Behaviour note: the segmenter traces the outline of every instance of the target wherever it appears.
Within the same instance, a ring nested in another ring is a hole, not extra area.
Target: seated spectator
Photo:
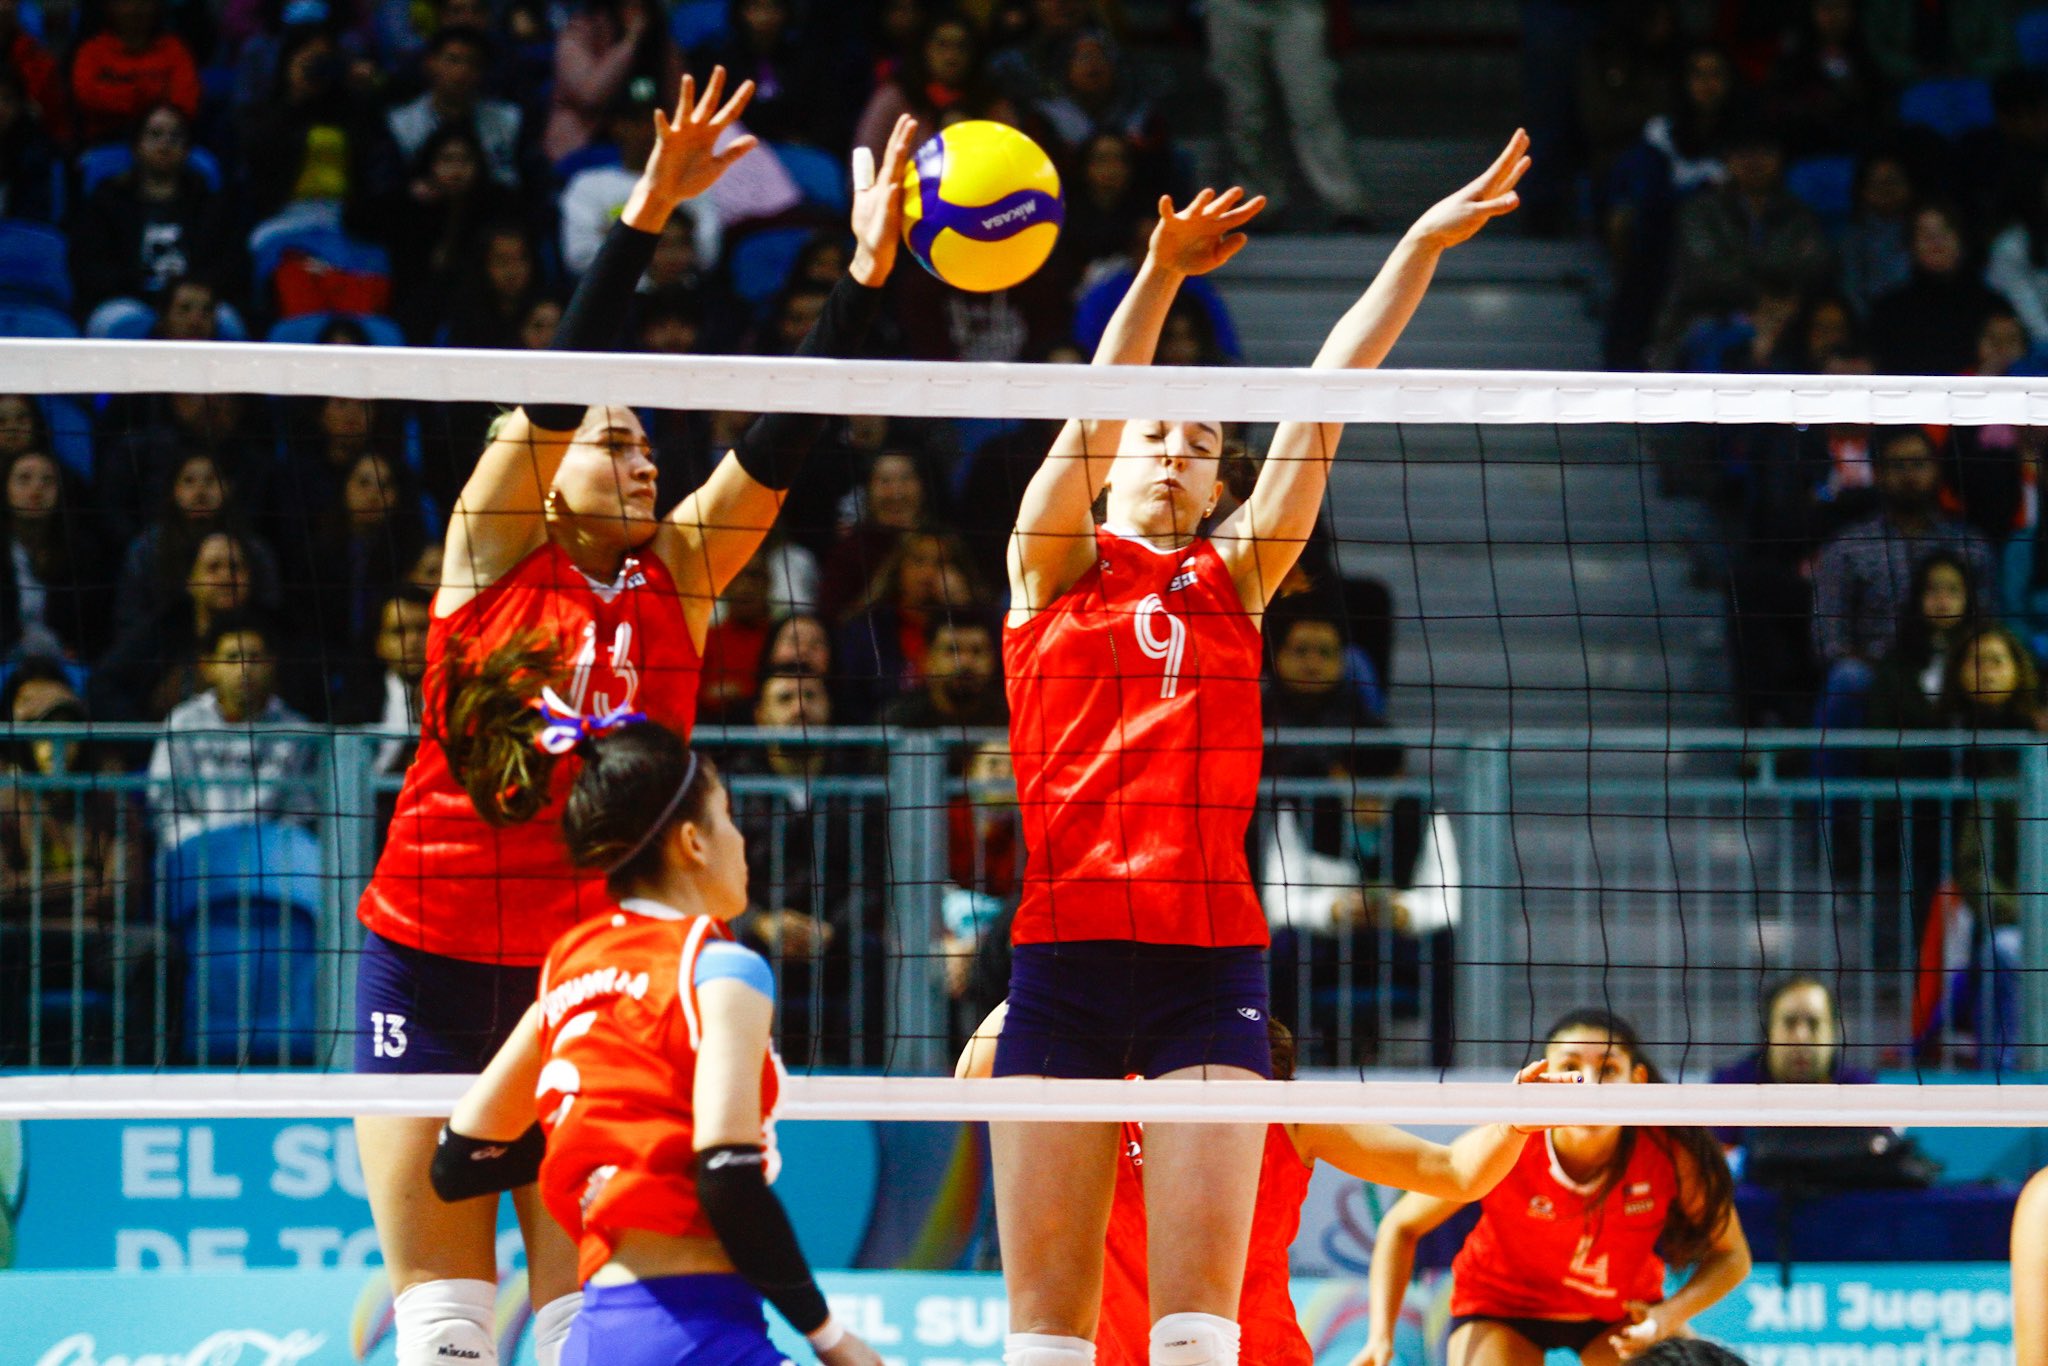
[[[1842,1058],[1842,1024],[1839,1007],[1832,990],[1817,977],[1801,973],[1779,981],[1764,1000],[1760,1014],[1765,1037],[1761,1048],[1713,1071],[1711,1081],[1720,1084],[1810,1084],[1862,1085],[1876,1082],[1874,1074],[1846,1064]],[[1724,1142],[1741,1142],[1742,1130],[1718,1130]]]
[[[319,509],[290,567],[284,596],[295,612],[303,613],[302,626],[314,645],[339,653],[368,653],[377,633],[382,605],[404,580],[430,536],[420,495],[408,467],[380,449],[365,449],[348,462],[339,485]]]
[[[1274,1013],[1296,1021],[1303,1041],[1384,1038],[1378,1022],[1418,1014],[1423,981],[1422,942],[1456,928],[1463,894],[1451,821],[1421,800],[1354,786],[1350,798],[1279,798],[1262,841],[1259,873],[1260,897],[1273,933],[1270,954]],[[1344,781],[1398,778],[1402,764],[1398,749],[1320,755],[1315,769],[1299,769],[1302,776]],[[1433,1054],[1447,1045],[1450,1010],[1448,949],[1440,940],[1430,971]]]
[[[1059,59],[1060,81],[1058,91],[1039,100],[1035,108],[1067,151],[1077,151],[1095,135],[1107,133],[1124,137],[1143,165],[1138,179],[1150,185],[1165,185],[1170,177],[1168,133],[1155,103],[1138,92],[1117,48],[1105,32],[1086,30],[1067,40]]]
[[[1935,550],[1920,560],[1914,570],[1892,651],[1875,667],[1869,701],[1868,725],[1877,730],[1935,729],[1943,726],[1946,686],[1953,645],[1975,628],[1979,620],[1978,587],[1967,560],[1950,550]]]
[[[122,638],[146,629],[185,597],[187,572],[201,543],[218,530],[242,536],[249,523],[234,484],[218,456],[202,451],[185,456],[165,487],[157,513],[127,547],[114,597],[113,633]],[[260,608],[273,609],[281,604],[279,568],[267,543],[244,536],[249,559],[251,601]]]
[[[1863,145],[1871,129],[1887,121],[1889,89],[1868,46],[1858,19],[1856,0],[1808,0],[1769,81],[1769,103],[1774,119],[1786,129],[1788,149],[1795,156],[1851,153]]]
[[[610,141],[619,149],[619,160],[585,167],[569,179],[557,200],[562,264],[569,274],[580,277],[593,261],[612,223],[616,221],[654,144],[650,115],[659,106],[651,82],[637,82],[613,104],[609,112]]]
[[[542,151],[552,164],[589,145],[602,128],[610,107],[636,78],[646,78],[665,98],[678,90],[683,67],[668,27],[665,9],[657,0],[587,0],[567,18],[555,43],[551,103],[542,138]]]
[[[1139,183],[1137,153],[1130,140],[1119,133],[1108,131],[1091,134],[1073,151],[1066,186],[1065,216],[1050,267],[1076,287],[1099,262],[1120,260],[1127,255],[1134,233],[1156,221],[1154,202]]]
[[[175,707],[165,719],[166,734],[158,741],[150,761],[151,797],[161,847],[168,850],[193,835],[224,826],[278,819],[312,810],[313,795],[307,788],[317,757],[308,734],[309,723],[276,695],[276,663],[267,631],[252,617],[230,615],[211,624],[199,647],[198,668],[206,689]]]
[[[1909,243],[1911,212],[1915,196],[1914,185],[1904,160],[1892,153],[1880,152],[1865,157],[1858,165],[1853,185],[1851,217],[1836,244],[1842,288],[1860,317],[1867,317],[1876,300],[1911,280],[1912,255]]]
[[[798,670],[824,680],[835,716],[848,714],[837,698],[843,682],[835,669],[832,634],[824,619],[811,611],[798,610],[779,618],[771,628],[761,654],[760,672],[764,677],[779,670]]]
[[[1989,78],[2015,64],[2018,57],[2009,9],[2004,0],[1944,0],[1936,6],[1921,0],[1864,0],[1862,18],[1872,55],[1885,78],[1901,86],[1929,76],[1960,74]]]
[[[1873,516],[1849,526],[1821,547],[1813,569],[1814,612],[1812,630],[1814,653],[1827,678],[1818,723],[1829,730],[1862,725],[1875,669],[1891,652],[1917,563],[1936,549],[1952,551],[1967,564],[1975,591],[1990,583],[1991,551],[1983,536],[1939,510],[1940,466],[1928,435],[1916,428],[1894,428],[1880,435],[1872,453],[1873,475],[1881,509]]]
[[[1024,852],[1013,763],[1007,739],[977,744],[964,767],[964,793],[951,799],[948,808],[948,883],[942,891],[939,951],[944,954],[948,994],[957,1002],[968,996],[975,960],[987,940],[1000,931],[1000,921],[1016,907]],[[975,1020],[965,1021],[970,1031]]]
[[[61,155],[29,103],[20,74],[0,62],[0,217],[55,224],[60,206],[56,196],[61,174]]]
[[[109,790],[40,793],[19,782],[0,781],[0,921],[19,923],[39,916],[48,927],[68,926],[82,903],[84,920],[95,923],[112,917],[120,884],[126,883],[130,896],[140,895],[147,878],[147,851],[132,822],[123,822],[120,808],[128,798]],[[114,757],[76,736],[61,741],[38,736],[34,728],[40,725],[83,725],[91,718],[62,665],[51,659],[28,659],[11,671],[0,699],[0,716],[17,729],[0,755],[0,776],[66,774],[89,781],[96,775],[119,772]]]
[[[1993,240],[1985,272],[1985,282],[2005,298],[2024,326],[2030,346],[2048,345],[2048,177],[2044,177],[2024,206],[2020,219]]]
[[[521,349],[521,327],[530,306],[546,294],[532,238],[520,223],[501,218],[482,229],[479,249],[460,265],[467,277],[456,289],[444,342],[451,347],[495,349]]]
[[[1282,602],[1270,612],[1266,633],[1272,652],[1272,670],[1263,690],[1266,725],[1282,729],[1375,729],[1383,725],[1384,690],[1364,652],[1346,647],[1341,624],[1335,617]],[[1277,772],[1293,768],[1302,751],[1285,745],[1269,753],[1268,764]]]
[[[719,598],[703,649],[698,700],[699,715],[708,721],[736,722],[752,709],[762,677],[762,657],[771,628],[768,565],[759,552],[734,575]]]
[[[927,623],[923,675],[919,688],[886,704],[877,718],[879,724],[918,729],[1006,727],[1010,718],[1002,680],[998,629],[992,621],[974,616],[933,615]]]
[[[1944,706],[1955,727],[1974,733],[2048,731],[2048,712],[2044,712],[2039,663],[2015,633],[1998,624],[1980,624],[1956,643],[1946,684]],[[1967,802],[1955,827],[1954,880],[1963,900],[1995,928],[2017,927],[2022,910],[2021,863],[2021,808],[2017,799],[1974,797]],[[2010,747],[1973,746],[1964,752],[1964,776],[1979,781],[2014,781],[2020,775],[2020,756]]]
[[[253,526],[267,520],[275,494],[278,439],[268,402],[241,394],[179,394],[175,395],[115,395],[100,418],[94,498],[101,512],[131,536],[160,508],[187,453],[201,450],[215,456]],[[168,296],[174,314],[199,308],[188,282],[179,282]]]
[[[1013,106],[1001,100],[985,75],[982,39],[972,24],[958,12],[942,12],[927,25],[919,42],[892,79],[877,86],[856,122],[852,145],[881,154],[898,117],[907,113],[917,120],[922,134],[929,136],[962,119],[993,117],[1005,122],[1016,122]]]
[[[9,70],[19,81],[28,108],[43,129],[58,141],[68,143],[70,136],[70,103],[65,72],[56,57],[21,21],[20,0],[0,0],[0,70]]]
[[[247,211],[260,222],[300,202],[340,203],[373,199],[399,183],[401,160],[377,108],[343,81],[339,50],[331,33],[321,25],[301,25],[286,31],[272,90],[266,101],[247,107],[238,135]]]
[[[88,144],[126,137],[148,109],[160,103],[170,103],[189,120],[197,116],[202,94],[197,63],[183,41],[163,28],[160,0],[103,0],[102,29],[79,45],[72,63],[72,85],[80,139]]]
[[[1680,339],[1695,322],[1747,306],[1768,279],[1797,296],[1823,289],[1833,276],[1834,256],[1818,218],[1783,187],[1783,145],[1775,131],[1757,121],[1731,127],[1723,143],[1726,181],[1718,188],[1695,195],[1679,209],[1672,287],[1659,328],[1661,354],[1667,361],[1675,357]]]
[[[421,725],[427,637],[431,623],[430,596],[408,583],[395,589],[382,605],[372,654],[367,661],[350,661],[333,718],[337,723],[366,725],[417,737]],[[379,745],[373,766],[377,775],[402,776],[416,749],[416,739],[389,739]]]
[[[2041,430],[2002,423],[1950,427],[1948,481],[1965,519],[1996,545],[2024,528],[2034,513],[2025,465],[2041,445]],[[1967,373],[1977,377],[1998,378],[2014,374],[2029,355],[2028,339],[2017,314],[2002,308],[1986,316],[1977,338],[1975,363]]]
[[[30,449],[14,456],[4,466],[5,502],[0,521],[0,658],[10,654],[57,656],[80,662],[93,659],[105,643],[109,629],[108,574],[102,561],[103,535],[90,513],[81,488],[47,452]]]
[[[488,177],[483,147],[471,125],[451,122],[433,129],[413,159],[407,186],[370,204],[364,234],[382,242],[391,256],[393,312],[414,344],[426,344],[450,318],[464,278],[485,251],[485,234],[491,224],[512,217],[520,208],[519,195]]]
[[[448,28],[438,30],[430,44],[424,66],[428,89],[414,100],[390,110],[387,121],[390,134],[407,163],[415,162],[433,132],[445,124],[466,125],[477,135],[490,176],[503,186],[517,190],[522,180],[520,156],[522,117],[520,107],[508,101],[485,97],[483,83],[491,52],[488,35],[476,29]]]
[[[801,781],[735,809],[735,822],[747,837],[749,910],[732,923],[735,932],[775,961],[783,987],[782,1048],[787,1056],[811,1061],[848,1061],[854,1040],[851,969],[855,954],[871,961],[878,944],[887,860],[882,841],[883,818],[869,798],[813,794],[810,782],[844,770],[824,744],[780,743],[734,749],[726,767],[735,776],[764,775]],[[791,670],[770,671],[762,680],[753,720],[763,728],[809,731],[831,727],[834,719],[822,679]],[[866,973],[860,1015],[868,1034],[879,1034],[883,971]]]
[[[1674,76],[1680,64],[1681,28],[1676,0],[1643,0],[1639,3],[1606,5],[1601,27],[1582,53],[1576,74],[1576,111],[1592,185],[1603,184],[1619,156],[1634,142],[1650,119],[1669,116],[1674,100]]]
[[[752,79],[757,87],[745,115],[747,129],[766,141],[805,143],[838,152],[845,150],[845,124],[850,98],[837,79],[840,65],[823,59],[817,47],[800,33],[790,0],[737,0],[731,5],[732,23],[723,41],[691,56],[691,67],[702,82],[715,66],[725,66],[731,86]]]
[[[933,510],[922,469],[915,455],[904,449],[885,449],[872,456],[863,481],[854,498],[851,514],[822,562],[820,610],[828,616],[838,616],[856,598],[905,533],[924,525]]]
[[[1143,261],[1155,219],[1137,223],[1124,261],[1109,270],[1099,267],[1085,284],[1074,308],[1072,340],[1088,355],[1096,349],[1111,317],[1135,281],[1138,267]],[[1224,358],[1233,363],[1242,360],[1242,348],[1224,297],[1201,276],[1184,280],[1176,301],[1200,306],[1219,351]]]
[[[200,648],[218,621],[243,614],[251,602],[250,567],[253,557],[246,539],[230,531],[215,531],[201,541],[185,574],[185,595],[157,619],[118,636],[97,667],[92,680],[93,711],[104,719],[159,721],[204,686],[199,670]]]
[[[1868,332],[1882,373],[1906,375],[1958,375],[1966,372],[1974,360],[1978,335],[1987,316],[2009,306],[1984,284],[1973,265],[1962,220],[1952,206],[1926,202],[1916,209],[1911,220],[1912,274],[1907,283],[1878,298],[1872,307]]]
[[[903,535],[872,576],[867,592],[842,627],[837,655],[846,670],[847,693],[860,721],[872,717],[895,698],[921,684],[926,666],[927,628],[932,616],[978,610],[989,601],[973,578],[968,554],[957,535],[923,528]]]
[[[225,278],[234,234],[225,200],[189,162],[190,124],[181,112],[166,103],[149,111],[135,128],[133,167],[99,184],[81,208],[73,232],[72,267],[79,309],[87,314],[111,304],[131,312],[145,309],[144,299],[161,295],[173,282],[189,277],[205,283]],[[87,324],[88,333],[104,336],[103,314]]]

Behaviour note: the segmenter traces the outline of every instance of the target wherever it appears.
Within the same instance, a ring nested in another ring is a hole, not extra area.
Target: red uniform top
[[[1311,1366],[1314,1356],[1299,1323],[1289,1290],[1289,1249],[1296,1235],[1312,1169],[1302,1161],[1284,1125],[1268,1126],[1240,1302],[1240,1360],[1260,1366]],[[1096,1340],[1098,1366],[1147,1366],[1152,1319],[1148,1295],[1146,1219],[1142,1178],[1142,1125],[1126,1123],[1105,1249],[1103,1295]]]
[[[1673,1157],[1654,1130],[1642,1129],[1623,1176],[1596,1212],[1590,1206],[1600,1184],[1575,1184],[1558,1165],[1550,1140],[1526,1145],[1516,1166],[1481,1203],[1481,1217],[1453,1262],[1452,1315],[1622,1321],[1628,1300],[1657,1303],[1664,1298],[1665,1265],[1654,1250],[1679,1187]]]
[[[687,738],[694,722],[700,665],[673,578],[658,557],[628,557],[615,586],[596,586],[550,541],[453,613],[430,621],[421,741],[405,778],[376,871],[359,904],[359,917],[368,929],[396,943],[457,959],[523,966],[538,964],[559,936],[607,904],[601,873],[573,871],[560,842],[558,824],[575,765],[556,764],[548,806],[527,822],[500,828],[486,824],[453,774],[439,735],[446,722],[448,667],[453,650],[475,665],[495,649],[525,637],[559,643],[571,675],[558,694],[585,716],[623,707],[643,712]]]
[[[1204,946],[1264,946],[1268,928],[1249,875],[1244,843],[1261,767],[1261,642],[1222,559],[1208,539],[1172,552],[1099,528],[1097,562],[1074,586],[1025,625],[1005,628],[1004,653],[1012,744],[1028,860],[1012,938],[1018,943],[1105,940]]]
[[[538,1109],[548,1140],[540,1177],[541,1194],[554,1218],[579,1241],[579,1280],[586,1280],[609,1259],[619,1232],[629,1227],[675,1236],[717,1236],[696,1200],[691,1106],[695,1063],[701,1032],[694,982],[698,956],[707,943],[726,937],[724,929],[708,917],[685,917],[657,903],[635,900],[608,916],[598,916],[563,935],[549,953],[540,981],[541,1039],[545,1063],[537,1085]],[[771,1182],[778,1164],[772,1123],[782,1069],[772,1046],[764,1063],[762,1105]]]

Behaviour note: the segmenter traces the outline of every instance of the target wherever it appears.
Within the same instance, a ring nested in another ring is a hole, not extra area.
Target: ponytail
[[[546,806],[557,756],[535,745],[546,720],[535,705],[544,689],[559,681],[565,673],[557,646],[537,632],[526,634],[494,650],[475,665],[454,654],[446,666],[446,716],[441,741],[454,777],[467,793],[476,812],[487,824],[500,828],[529,821]]]

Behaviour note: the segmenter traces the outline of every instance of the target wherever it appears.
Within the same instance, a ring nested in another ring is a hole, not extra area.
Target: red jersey
[[[1550,1139],[1526,1145],[1516,1166],[1481,1203],[1481,1217],[1453,1262],[1452,1315],[1617,1321],[1627,1318],[1626,1301],[1659,1302],[1664,1298],[1665,1265],[1654,1251],[1679,1185],[1673,1158],[1654,1130],[1642,1129],[1621,1180],[1596,1211],[1591,1206],[1600,1181],[1584,1186],[1572,1181],[1558,1165]]]
[[[570,676],[558,694],[585,716],[623,706],[643,712],[687,738],[695,718],[700,663],[673,579],[658,557],[628,557],[614,586],[595,585],[550,541],[454,612],[429,623],[421,740],[402,787],[377,869],[358,906],[365,927],[393,942],[452,958],[520,966],[538,964],[556,938],[607,904],[601,873],[573,871],[560,842],[559,820],[576,765],[557,763],[547,806],[530,820],[501,828],[486,824],[453,774],[440,736],[447,717],[449,664],[458,657],[473,666],[501,646],[526,638],[559,643]]]
[[[1296,1235],[1313,1168],[1302,1161],[1284,1125],[1269,1125],[1259,1179],[1238,1318],[1241,1331],[1240,1360],[1260,1366],[1312,1366],[1313,1352],[1299,1325],[1289,1288],[1289,1250]],[[1149,1307],[1146,1223],[1143,1186],[1143,1125],[1125,1124],[1106,1245],[1102,1302],[1096,1338],[1098,1366],[1147,1366],[1152,1318]]]
[[[1018,943],[1101,940],[1206,946],[1264,946],[1267,926],[1250,878],[1244,844],[1261,768],[1261,641],[1221,557],[1208,539],[1171,552],[1098,528],[1096,563],[1072,588],[1024,625],[1005,628],[1004,651],[1012,746],[1028,860],[1012,938]]]
[[[548,1141],[540,1175],[541,1194],[554,1218],[579,1241],[579,1280],[586,1280],[608,1260],[620,1232],[629,1227],[675,1236],[716,1237],[696,1198],[691,1106],[700,1024],[694,981],[698,956],[708,942],[729,936],[709,917],[685,917],[662,905],[637,899],[570,930],[551,949],[540,978],[542,1069],[535,1094]],[[772,1046],[762,1069],[762,1108],[771,1182],[777,1167],[772,1120],[782,1073]]]

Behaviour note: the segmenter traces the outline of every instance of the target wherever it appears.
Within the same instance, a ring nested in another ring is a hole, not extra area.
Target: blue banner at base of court
[[[0,1273],[1,1366],[388,1366],[393,1360],[389,1289],[375,1270],[251,1270],[233,1274]],[[1700,1332],[1734,1349],[1754,1366],[2011,1366],[2008,1268],[1993,1263],[1911,1267],[1801,1266],[1787,1287],[1769,1266],[1695,1324]],[[999,1366],[1007,1313],[999,1276],[967,1273],[844,1272],[820,1276],[837,1315],[875,1346],[889,1366]],[[1365,1341],[1365,1286],[1358,1281],[1298,1280],[1295,1304],[1320,1366],[1344,1366]],[[1442,1277],[1419,1283],[1404,1313],[1400,1344],[1403,1366],[1440,1362],[1447,1308]],[[503,1366],[531,1366],[523,1281],[516,1273],[505,1284],[498,1318]],[[813,1359],[799,1339],[778,1324],[778,1342],[799,1364]]]

